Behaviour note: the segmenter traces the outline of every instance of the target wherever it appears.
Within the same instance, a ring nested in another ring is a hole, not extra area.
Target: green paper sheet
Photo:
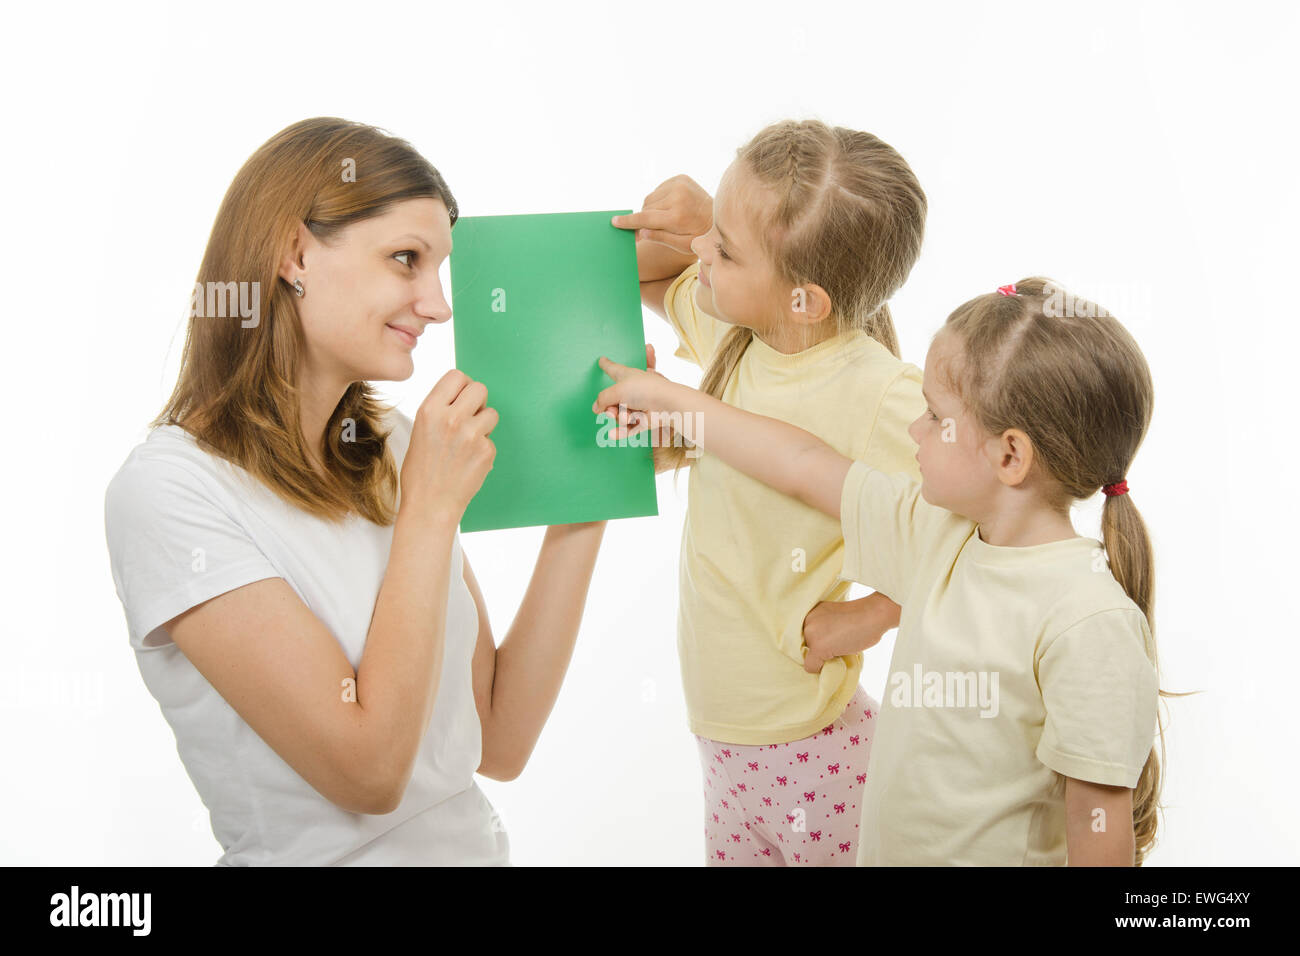
[[[497,449],[494,465],[462,517],[461,532],[580,522],[658,514],[651,447],[599,441],[603,419],[590,410],[600,390],[613,382],[596,364],[601,354],[629,367],[647,367],[634,234],[611,225],[611,217],[631,210],[597,212],[459,218],[454,226],[450,261],[456,367],[488,387],[488,403],[501,417],[490,437]]]

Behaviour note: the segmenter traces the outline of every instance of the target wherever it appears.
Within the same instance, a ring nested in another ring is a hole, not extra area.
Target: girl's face
[[[441,199],[419,198],[397,203],[382,215],[352,224],[329,246],[315,238],[305,226],[300,227],[298,257],[285,262],[280,273],[291,284],[300,277],[306,293],[297,303],[307,341],[305,378],[336,391],[357,380],[405,380],[414,373],[412,354],[416,339],[429,323],[445,322],[452,316],[439,277],[439,266],[451,252],[450,213]]]
[[[744,164],[737,161],[727,168],[718,187],[714,202],[714,219],[709,232],[694,239],[690,247],[700,260],[700,281],[696,291],[696,307],[728,323],[751,328],[769,343],[780,340],[787,326],[786,314],[791,310],[793,296],[788,284],[780,278],[760,244],[756,230],[757,212],[775,201],[771,191],[756,181]]]
[[[927,403],[926,411],[910,425],[908,431],[919,447],[916,457],[922,474],[922,496],[928,502],[976,521],[988,520],[1001,486],[996,470],[998,438],[986,435],[958,397],[945,386],[937,371],[940,367],[950,368],[957,351],[953,335],[940,332],[933,340],[926,358],[923,379],[923,393]]]

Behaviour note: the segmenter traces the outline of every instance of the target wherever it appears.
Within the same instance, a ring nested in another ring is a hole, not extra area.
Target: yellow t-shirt
[[[981,540],[974,522],[924,501],[917,481],[853,462],[841,493],[845,577],[876,588],[902,605],[902,618],[878,718],[862,801],[857,862],[861,865],[1063,865],[1066,861],[1063,775],[1106,785],[1134,787],[1154,742],[1158,689],[1148,620],[1111,575],[1099,541],[1081,536],[1031,547],[998,547]],[[1111,819],[1107,827],[1132,827],[1131,819]]]
[[[728,743],[754,745],[789,742],[813,735],[839,717],[856,690],[863,655],[829,660],[817,675],[804,670],[803,618],[821,600],[843,600],[850,584],[839,580],[844,544],[837,521],[744,475],[699,448],[700,455],[689,468],[689,505],[684,525],[679,566],[678,645],[690,730],[697,735]],[[878,342],[856,329],[794,354],[782,354],[754,337],[727,384],[721,400],[744,410],[785,420],[812,432],[845,455],[864,459],[884,469],[917,473],[916,448],[906,429],[924,410],[920,369],[897,358]],[[730,326],[695,306],[698,263],[679,276],[666,292],[665,308],[682,344],[675,354],[705,368]]]

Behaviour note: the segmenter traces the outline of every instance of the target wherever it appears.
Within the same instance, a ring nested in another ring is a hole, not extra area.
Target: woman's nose
[[[446,298],[441,281],[435,277],[431,285],[423,289],[415,304],[415,309],[417,313],[436,323],[444,322],[451,318],[452,312],[451,308]]]

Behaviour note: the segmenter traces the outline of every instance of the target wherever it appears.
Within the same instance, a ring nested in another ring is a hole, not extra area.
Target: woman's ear
[[[789,316],[793,321],[809,325],[814,325],[830,316],[832,309],[831,296],[820,286],[809,282],[792,289],[790,295]]]
[[[300,221],[286,253],[280,264],[279,276],[291,284],[294,278],[302,274],[305,267],[303,254],[309,242],[315,240],[305,224]]]

